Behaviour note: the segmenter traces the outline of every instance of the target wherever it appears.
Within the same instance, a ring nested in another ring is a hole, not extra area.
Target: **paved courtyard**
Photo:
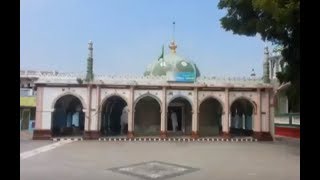
[[[92,141],[63,142],[20,140],[21,149],[20,172],[20,177],[25,180],[44,179],[48,180],[65,179],[72,179],[79,180],[84,179],[105,180],[109,179],[116,180],[161,179],[180,180],[192,179],[203,180],[213,179],[222,180],[229,180],[238,179],[249,180],[251,179],[268,180],[272,179],[277,180],[291,180],[300,179],[300,144],[298,143],[284,141],[268,142],[114,142]],[[35,150],[31,151],[33,147]]]

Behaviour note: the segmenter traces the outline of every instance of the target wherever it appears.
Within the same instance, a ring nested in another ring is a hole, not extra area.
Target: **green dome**
[[[200,73],[197,67],[193,62],[189,61],[182,57],[177,55],[176,53],[169,53],[171,54],[163,55],[165,56],[161,59],[156,61],[149,67],[147,69],[145,73],[145,75],[161,76],[165,76],[167,73],[168,72],[173,72],[177,73],[182,72],[194,72],[196,73],[196,77],[200,77]]]
[[[194,66],[190,63],[185,61],[186,60],[181,60],[183,61],[179,61],[176,65],[176,69],[179,71],[177,72],[194,72],[195,70]]]
[[[151,74],[155,76],[165,76],[167,71],[169,71],[171,69],[171,65],[166,62],[162,60],[158,61],[154,64],[152,71],[151,69]]]

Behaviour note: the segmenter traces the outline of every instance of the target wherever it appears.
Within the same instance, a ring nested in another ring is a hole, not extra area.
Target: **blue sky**
[[[198,66],[202,75],[227,76],[248,76],[253,67],[257,75],[261,76],[262,72],[263,50],[265,43],[258,37],[239,36],[224,30],[221,26],[219,19],[224,16],[225,12],[217,8],[218,0],[107,0],[20,0],[20,69],[47,70],[56,70],[60,72],[86,72],[86,59],[88,55],[88,41],[92,40],[94,44],[94,74],[142,74],[148,65],[159,57],[163,43],[165,47],[165,53],[169,53],[168,45],[172,37],[172,21],[176,22],[175,38],[178,46],[177,53],[181,56],[193,60]]]

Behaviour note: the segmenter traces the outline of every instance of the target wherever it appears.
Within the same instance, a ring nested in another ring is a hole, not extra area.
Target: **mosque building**
[[[272,140],[273,136],[274,102],[274,87],[271,80],[274,73],[270,76],[270,70],[279,67],[274,65],[270,69],[269,53],[266,47],[263,68],[263,78],[256,77],[254,71],[250,77],[240,78],[222,78],[202,76],[195,62],[180,56],[177,51],[177,45],[174,40],[169,43],[170,52],[165,55],[163,49],[161,56],[149,65],[142,76],[101,76],[93,74],[93,44],[90,40],[88,45],[89,53],[87,61],[87,75],[77,74],[53,73],[40,75],[35,83],[36,89],[36,118],[33,139],[51,139],[55,137],[65,137],[76,136],[85,139],[98,139],[104,137],[125,137],[129,138],[140,137],[157,137],[161,138],[178,137],[189,137],[195,139],[201,137],[216,137],[228,139],[240,136],[250,137],[260,140]]]

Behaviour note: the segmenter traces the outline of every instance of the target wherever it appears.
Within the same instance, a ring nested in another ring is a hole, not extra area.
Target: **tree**
[[[299,111],[300,99],[300,0],[220,0],[218,4],[218,9],[227,9],[227,14],[220,19],[223,28],[227,31],[233,31],[234,34],[250,36],[256,36],[256,34],[260,34],[262,40],[271,42],[282,47],[281,52],[283,59],[288,65],[283,72],[277,74],[277,77],[281,83],[291,82],[291,86],[288,90],[287,96],[294,103],[292,104],[294,110]]]

